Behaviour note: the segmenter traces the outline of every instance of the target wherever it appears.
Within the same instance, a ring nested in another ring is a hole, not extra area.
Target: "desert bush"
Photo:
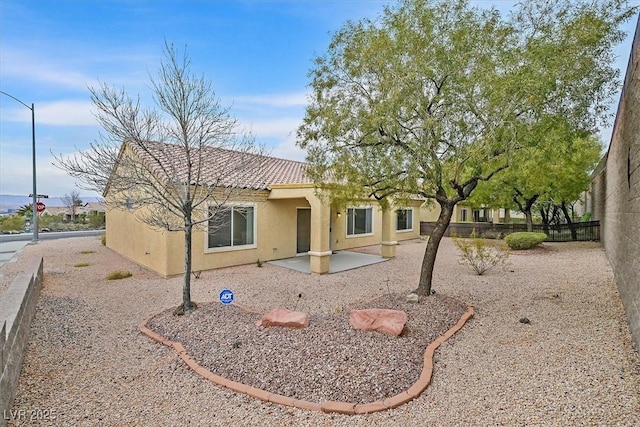
[[[0,231],[18,231],[23,229],[25,224],[25,217],[18,215],[14,215],[10,217],[5,217],[0,220]]]
[[[546,240],[547,238],[546,234],[542,233],[528,232],[516,232],[506,236],[505,241],[509,247],[514,250],[525,250],[530,249],[535,247]]]
[[[469,239],[463,239],[454,237],[454,240],[461,252],[461,258],[460,263],[471,266],[477,275],[482,275],[492,268],[498,265],[504,265],[508,257],[507,253],[498,247],[487,245],[485,239],[477,237],[474,230]]]
[[[120,270],[116,270],[111,272],[106,276],[107,280],[117,280],[127,278],[132,276],[132,274],[130,271]]]
[[[106,246],[106,235],[107,234],[101,236],[101,244],[104,246]]]
[[[81,263],[75,264],[74,267],[85,267],[89,266],[89,263],[83,262]]]

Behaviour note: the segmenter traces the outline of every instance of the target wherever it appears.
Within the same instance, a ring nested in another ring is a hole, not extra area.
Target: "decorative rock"
[[[263,315],[261,319],[256,322],[256,326],[260,326],[264,327],[275,326],[295,328],[306,328],[309,324],[309,320],[308,315],[302,312],[293,311],[283,308],[277,308]]]
[[[349,322],[354,328],[367,331],[378,331],[389,335],[400,336],[407,321],[407,315],[404,311],[384,309],[366,309],[364,310],[351,310]]]
[[[406,301],[410,303],[418,303],[419,301],[419,297],[417,293],[412,292],[407,295]]]

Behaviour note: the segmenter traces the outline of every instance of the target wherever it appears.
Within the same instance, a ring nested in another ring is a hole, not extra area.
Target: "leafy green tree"
[[[600,141],[593,137],[587,137],[573,140],[571,145],[567,148],[565,152],[559,154],[559,157],[567,156],[568,160],[560,167],[550,172],[557,179],[550,184],[549,197],[545,200],[559,206],[559,210],[563,213],[565,221],[569,226],[573,240],[577,240],[577,233],[574,222],[572,205],[579,199],[581,195],[588,187],[591,180],[591,173],[599,161],[603,147]]]
[[[491,180],[497,173],[509,167],[516,152],[539,144],[535,138],[520,138],[537,127],[541,118],[563,114],[576,128],[589,128],[602,118],[615,90],[612,46],[623,37],[617,26],[632,13],[618,0],[585,5],[562,1],[551,4],[522,5],[507,21],[498,11],[473,8],[465,1],[403,0],[398,6],[386,8],[380,19],[346,23],[335,35],[326,53],[316,59],[310,74],[312,93],[303,123],[298,131],[298,144],[308,150],[309,175],[334,198],[342,201],[372,196],[383,204],[418,196],[438,203],[440,214],[425,250],[417,293],[421,296],[430,294],[437,250],[457,204],[468,199],[480,182]]]
[[[588,188],[591,172],[601,156],[602,144],[596,137],[569,129],[568,124],[560,120],[554,120],[544,133],[531,132],[528,136],[541,139],[538,146],[525,148],[516,153],[509,168],[499,173],[494,180],[479,185],[470,200],[471,205],[478,206],[500,207],[519,211],[525,214],[528,232],[533,230],[533,213],[535,209],[547,209],[548,202],[555,200],[565,204],[577,200],[583,191]]]

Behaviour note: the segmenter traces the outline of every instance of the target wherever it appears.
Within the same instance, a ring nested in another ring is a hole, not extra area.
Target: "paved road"
[[[0,235],[0,266],[7,262],[10,262],[16,252],[20,251],[24,246],[32,241],[33,235],[30,233],[20,233],[22,234]],[[105,230],[93,230],[89,231],[56,232],[39,233],[39,239],[42,240],[68,238],[77,237],[98,236],[103,234]]]

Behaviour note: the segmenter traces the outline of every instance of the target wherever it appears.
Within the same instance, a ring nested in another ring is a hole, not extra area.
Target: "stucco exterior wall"
[[[212,251],[207,248],[207,231],[202,229],[195,229],[192,238],[192,271],[201,271],[245,264],[268,261],[297,256],[297,209],[307,209],[312,207],[306,197],[312,197],[312,190],[292,192],[294,198],[269,199],[266,193],[244,201],[254,205],[256,218],[256,236],[255,247],[247,248],[232,248]],[[167,277],[184,274],[184,234],[180,232],[156,231],[135,219],[133,211],[109,210],[107,214],[107,246],[125,257]],[[382,209],[376,204],[372,204],[373,216],[373,233],[362,237],[346,236],[347,224],[346,208],[330,208],[330,221],[331,233],[326,229],[327,249],[332,239],[331,250],[344,250],[363,246],[380,244],[382,240]],[[413,208],[412,230],[395,232],[396,217],[395,210],[392,214],[393,240],[401,241],[420,237],[420,203],[416,202]],[[312,223],[312,228],[318,226]]]
[[[106,246],[123,256],[154,271],[166,276],[168,271],[167,258],[167,238],[171,233],[165,231],[155,230],[135,219],[131,211],[110,209],[106,213]]]
[[[193,247],[193,270],[206,270],[245,264],[255,263],[259,260],[264,261],[293,257],[297,254],[297,237],[296,233],[297,213],[297,208],[309,208],[309,203],[304,199],[289,199],[268,201],[264,200],[256,203],[256,219],[257,223],[255,248],[235,250],[207,251],[207,234],[203,231],[194,232]],[[176,247],[173,252],[179,252]]]
[[[420,221],[429,222],[436,222],[439,216],[440,211],[440,207],[436,202],[431,201],[426,204],[423,204],[419,209],[419,217]]]
[[[364,204],[360,205],[355,204],[344,208],[339,208],[336,212],[332,212],[332,238],[333,242],[331,248],[333,250],[342,250],[357,247],[375,244],[381,242],[382,232],[382,211],[378,205],[368,205]],[[372,207],[372,234],[363,236],[353,236],[347,237],[347,208],[351,207],[358,208],[363,208],[368,206]],[[336,216],[338,211],[341,213],[340,217]]]

